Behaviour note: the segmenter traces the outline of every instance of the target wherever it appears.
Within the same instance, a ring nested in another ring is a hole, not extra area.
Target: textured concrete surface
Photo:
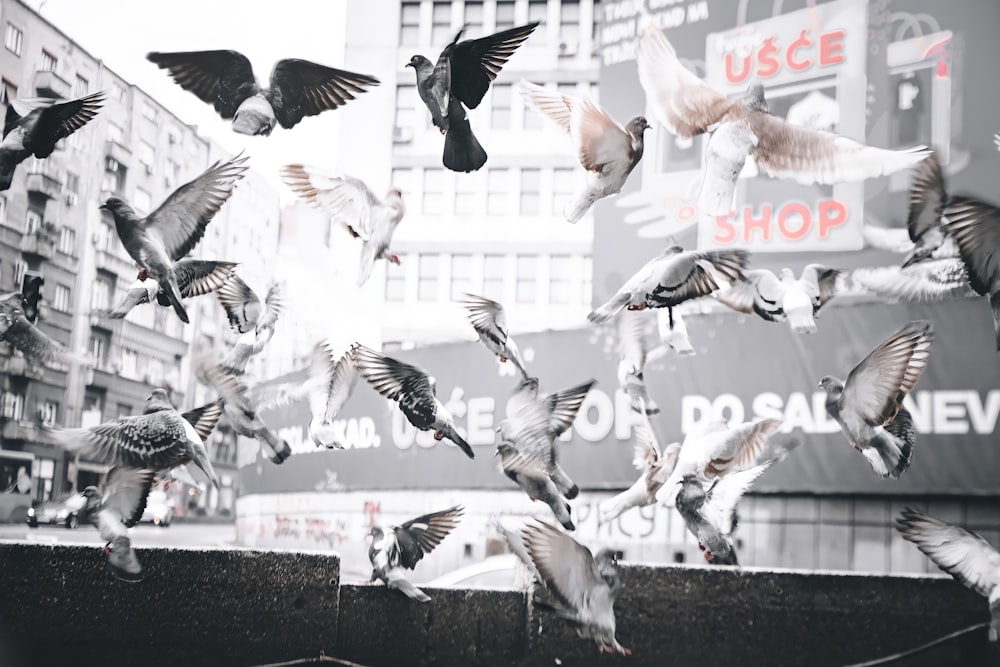
[[[987,601],[945,576],[897,577],[696,567],[622,565],[623,592],[616,606],[619,642],[633,650],[632,657],[600,655],[593,641],[580,639],[564,620],[529,606],[525,592],[426,588],[433,601],[423,605],[383,586],[339,585],[339,559],[332,554],[220,549],[141,549],[140,556],[148,574],[140,584],[121,583],[105,574],[105,556],[94,546],[55,546],[0,541],[0,667],[47,665],[232,665],[248,667],[318,656],[321,652],[362,665],[602,665],[696,666],[765,665],[840,666],[887,656],[988,619]],[[989,645],[981,629],[894,664],[898,667],[938,667],[944,665],[1000,667],[1000,648]]]

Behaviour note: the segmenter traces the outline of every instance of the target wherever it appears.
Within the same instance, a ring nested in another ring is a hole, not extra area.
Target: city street
[[[162,528],[149,524],[142,524],[129,529],[134,547],[173,546],[192,546],[229,547],[235,544],[235,524],[223,524],[185,523],[176,521],[166,528]],[[58,543],[83,543],[100,545],[101,539],[96,529],[92,525],[82,524],[76,529],[71,530],[61,526],[40,526],[36,528],[30,528],[25,524],[0,524],[0,539],[24,540],[35,543],[53,544]]]

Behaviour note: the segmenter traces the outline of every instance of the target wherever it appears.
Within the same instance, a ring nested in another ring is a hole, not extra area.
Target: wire
[[[948,634],[917,647],[903,652],[897,653],[884,657],[860,663],[854,663],[845,667],[870,667],[896,661],[909,656],[919,653],[939,644],[970,632],[988,627],[990,623],[982,622]]]

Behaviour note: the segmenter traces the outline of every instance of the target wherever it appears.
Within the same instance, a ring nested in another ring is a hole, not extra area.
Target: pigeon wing
[[[189,422],[201,438],[203,442],[206,441],[214,429],[220,418],[223,413],[223,406],[221,401],[217,400],[181,414],[185,420]]]
[[[596,384],[596,380],[592,380],[580,385],[548,395],[543,400],[549,415],[549,427],[552,435],[557,437],[570,428],[589,390]]]
[[[324,380],[321,391],[321,400],[315,403],[323,406],[323,417],[325,421],[333,420],[339,413],[350,397],[357,379],[357,370],[349,353],[343,353],[338,357],[325,345],[323,349],[322,362],[313,366],[310,373],[321,373]]]
[[[557,91],[534,84],[523,79],[518,82],[518,91],[524,102],[537,112],[551,120],[568,133],[570,133],[571,109],[572,98]]]
[[[957,258],[944,258],[946,259],[926,260],[903,268],[896,266],[869,268],[858,268],[851,272],[851,282],[881,296],[899,300],[914,301],[926,301],[943,298],[958,298],[972,292],[963,262]]]
[[[257,93],[258,89],[250,61],[241,53],[231,50],[214,50],[210,51],[164,53],[152,52],[147,54],[147,59],[159,67],[168,71],[177,84],[203,101],[212,105],[223,119],[232,119],[241,104],[249,97]]]
[[[244,333],[256,326],[260,311],[260,300],[256,293],[236,274],[231,274],[216,292],[219,301],[227,315],[230,326]],[[250,314],[254,315],[251,321]]]
[[[116,466],[109,471],[102,492],[102,509],[110,509],[119,516],[121,521],[126,527],[130,527],[138,523],[145,509],[147,500],[155,475],[154,471],[146,469],[125,468]]]
[[[774,460],[770,460],[758,465],[724,476],[716,482],[702,507],[701,511],[705,519],[727,537],[733,530],[733,516],[739,501],[752,485],[757,478],[769,468]]]
[[[370,76],[329,67],[300,59],[283,59],[276,63],[272,72],[267,97],[281,126],[287,130],[301,121],[303,117],[316,115],[324,111],[335,109],[354,99],[356,95],[367,92],[366,87],[379,85],[379,80]]]
[[[804,267],[800,280],[805,282],[809,287],[808,291],[813,299],[814,305],[814,311],[818,310],[837,294],[837,280],[841,274],[839,270],[825,267],[819,264],[813,263]]]
[[[536,522],[525,527],[522,532],[523,541],[534,564],[548,591],[567,609],[579,613],[589,606],[589,600],[598,588],[607,586],[598,569],[591,551],[567,534],[546,523]]]
[[[357,367],[374,389],[387,398],[399,402],[400,407],[410,419],[410,412],[419,419],[431,420],[435,410],[434,388],[428,375],[418,368],[387,356],[360,345],[355,345],[352,349],[353,358]]]
[[[515,51],[530,35],[539,24],[537,21],[526,25],[512,28],[482,38],[460,42],[450,51],[451,95],[462,102],[467,108],[477,108],[492,82]]]
[[[1000,209],[985,203],[962,197],[954,197],[944,211],[948,222],[945,229],[955,240],[959,248],[959,252],[967,270],[970,283],[977,293],[985,295],[1000,289]]]
[[[910,192],[910,202],[907,223],[907,229],[910,240],[915,243],[929,230],[939,227],[941,223],[941,216],[947,196],[941,167],[938,155],[936,151],[920,162]]]
[[[143,415],[126,417],[85,429],[49,429],[56,443],[71,452],[77,452],[99,462],[127,467],[160,469],[174,465],[182,458],[182,449],[186,439],[185,430],[179,419],[172,419],[162,411]]]
[[[736,311],[749,314],[754,312],[765,320],[774,322],[781,321],[784,315],[781,300],[784,291],[778,278],[770,271],[763,269],[745,271],[742,278],[733,283],[729,289],[722,290],[715,294],[717,300]]]
[[[461,303],[468,311],[468,317],[474,329],[478,334],[492,339],[502,347],[506,342],[508,335],[508,330],[505,310],[500,303],[475,294],[465,293]]]
[[[7,329],[3,333],[2,338],[21,351],[26,357],[35,362],[42,364],[57,363],[68,364],[72,356],[64,346],[51,338],[31,323],[22,315],[17,315]]]
[[[402,565],[407,568],[412,569],[421,558],[435,549],[440,543],[458,524],[464,510],[460,504],[449,509],[420,516],[403,524],[395,529],[402,548],[404,542],[409,541],[417,545],[419,550],[407,557],[409,550],[404,547],[402,551]]]
[[[364,240],[370,239],[372,232],[373,210],[385,205],[363,181],[347,176],[334,176],[314,167],[297,164],[283,166],[280,172],[280,177],[300,198],[317,208],[326,211],[335,219],[345,224]]]
[[[34,143],[31,147],[36,157],[43,158],[51,154],[57,141],[68,136],[82,127],[96,116],[104,101],[104,92],[102,91],[74,100],[51,105],[39,112],[38,122],[33,133],[33,139],[42,139],[41,143]]]
[[[174,270],[182,296],[186,298],[203,295],[218,290],[223,286],[237,264],[232,262],[205,260],[182,259],[175,264]]]
[[[750,254],[742,250],[726,251],[687,252],[674,256],[659,266],[658,283],[647,296],[647,303],[656,307],[668,307],[675,306],[687,300],[707,295],[720,288],[716,276],[731,283],[736,281],[745,268]]]
[[[631,137],[626,130],[613,119],[605,110],[588,97],[571,100],[571,113],[570,130],[577,147],[579,161],[586,170],[597,173],[602,173],[607,165],[616,163],[629,162],[635,157]]]

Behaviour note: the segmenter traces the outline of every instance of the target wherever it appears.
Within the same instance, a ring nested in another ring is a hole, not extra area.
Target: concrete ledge
[[[433,601],[422,605],[382,586],[339,585],[339,558],[333,554],[233,549],[142,549],[140,556],[148,574],[144,583],[127,585],[106,575],[104,555],[95,547],[0,542],[0,666],[76,664],[167,666],[261,665],[317,656],[321,652],[364,665],[541,665],[567,664],[686,666],[776,665],[840,666],[893,654],[988,619],[987,601],[945,576],[887,576],[752,569],[633,565],[621,567],[623,592],[616,606],[619,641],[633,650],[632,657],[599,655],[593,641],[580,639],[563,620],[529,606],[525,592],[426,588]],[[1000,667],[1000,650],[988,643],[983,629],[893,664],[906,667],[954,665]]]

